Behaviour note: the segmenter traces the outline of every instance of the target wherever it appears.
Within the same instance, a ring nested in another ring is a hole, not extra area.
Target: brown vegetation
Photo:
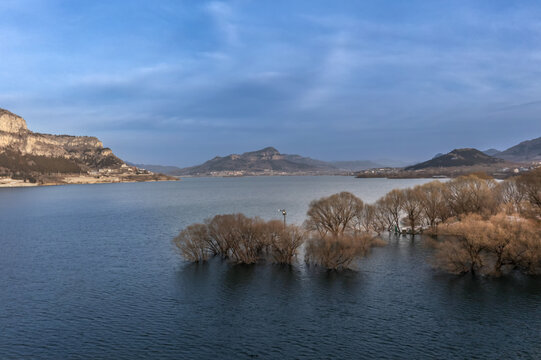
[[[291,264],[296,257],[298,249],[304,241],[304,232],[295,225],[284,226],[281,221],[272,221],[266,222],[259,218],[249,218],[242,214],[227,214],[225,215],[217,215],[211,219],[206,220],[204,224],[194,224],[187,227],[172,241],[186,260],[196,262],[206,261],[213,256],[220,256],[234,263],[252,264],[268,258],[273,262],[285,264]]]
[[[448,199],[448,206],[454,216],[460,217],[464,215],[474,213],[486,215],[493,214],[498,210],[498,198],[495,191],[496,183],[494,179],[481,177],[477,175],[469,175],[453,179],[446,183]]]
[[[342,192],[321,199],[312,201],[307,212],[308,219],[305,225],[307,229],[318,233],[319,237],[325,238],[329,235],[335,237],[342,236],[346,231],[351,230],[354,219],[361,214],[364,204],[361,199],[348,192]]]
[[[373,206],[366,209],[361,199],[348,192],[342,192],[312,202],[307,213],[308,219],[305,224],[306,228],[311,232],[305,250],[305,261],[309,264],[320,266],[330,270],[342,270],[352,268],[355,261],[367,255],[371,248],[376,245],[382,245],[381,241],[376,240],[370,231],[373,227],[369,221],[373,221],[376,217]]]
[[[470,273],[474,274],[478,273],[496,276],[500,276],[505,270],[517,269],[528,274],[537,274],[541,272],[541,236],[538,225],[531,220],[524,219],[506,215],[502,213],[485,220],[479,215],[468,215],[460,221],[444,226],[440,231],[447,236],[444,240],[436,244],[435,265],[439,268],[451,273],[458,274]]]
[[[309,264],[323,267],[329,270],[338,270],[353,269],[355,261],[367,255],[372,247],[385,245],[382,241],[369,234],[358,234],[356,235],[348,234],[340,236],[334,236],[322,238],[318,237],[311,238],[307,241],[305,257],[305,261]]]

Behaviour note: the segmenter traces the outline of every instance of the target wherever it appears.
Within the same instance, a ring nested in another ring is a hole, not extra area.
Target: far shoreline
[[[179,177],[178,179],[162,179],[142,180],[110,181],[83,182],[71,182],[73,183],[66,182],[64,183],[60,182],[44,183],[42,184],[25,182],[21,180],[15,180],[11,179],[11,181],[6,183],[0,182],[0,189],[7,188],[9,189],[14,188],[26,188],[47,187],[54,186],[77,185],[91,185],[110,184],[133,183],[140,183],[163,182],[171,182],[182,181]]]

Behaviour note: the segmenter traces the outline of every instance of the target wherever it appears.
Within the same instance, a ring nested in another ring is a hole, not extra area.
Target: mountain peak
[[[274,155],[279,155],[280,153],[276,148],[272,147],[266,147],[262,149],[255,151],[244,153],[247,154],[257,154]]]

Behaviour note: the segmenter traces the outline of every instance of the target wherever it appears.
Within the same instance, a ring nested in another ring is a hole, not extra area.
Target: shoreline
[[[182,179],[178,178],[179,179],[158,179],[136,180],[122,180],[102,181],[74,182],[59,182],[37,183],[33,183],[25,182],[22,180],[18,180],[10,179],[10,181],[5,182],[0,179],[0,189],[5,188],[16,188],[39,187],[55,186],[72,185],[81,185],[104,184],[114,184],[127,183],[150,182],[158,182],[175,181],[179,181]]]

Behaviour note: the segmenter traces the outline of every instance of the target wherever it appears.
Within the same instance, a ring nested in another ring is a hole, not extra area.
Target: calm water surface
[[[371,203],[392,188],[412,186],[425,180],[356,179],[345,177],[260,177],[241,178],[186,179],[181,182],[93,185],[12,189],[0,189],[0,359],[217,359],[257,358],[264,359],[337,359],[341,358],[438,359],[541,359],[541,279],[518,276],[496,280],[449,276],[433,271],[427,263],[430,252],[421,239],[389,238],[387,247],[377,249],[359,265],[360,271],[337,274],[300,266],[291,268],[272,265],[232,266],[218,260],[204,265],[193,265],[182,262],[171,245],[171,238],[187,225],[218,213],[243,212],[248,215],[280,219],[279,208],[288,209],[288,221],[302,223],[310,200],[344,190],[350,191]]]

